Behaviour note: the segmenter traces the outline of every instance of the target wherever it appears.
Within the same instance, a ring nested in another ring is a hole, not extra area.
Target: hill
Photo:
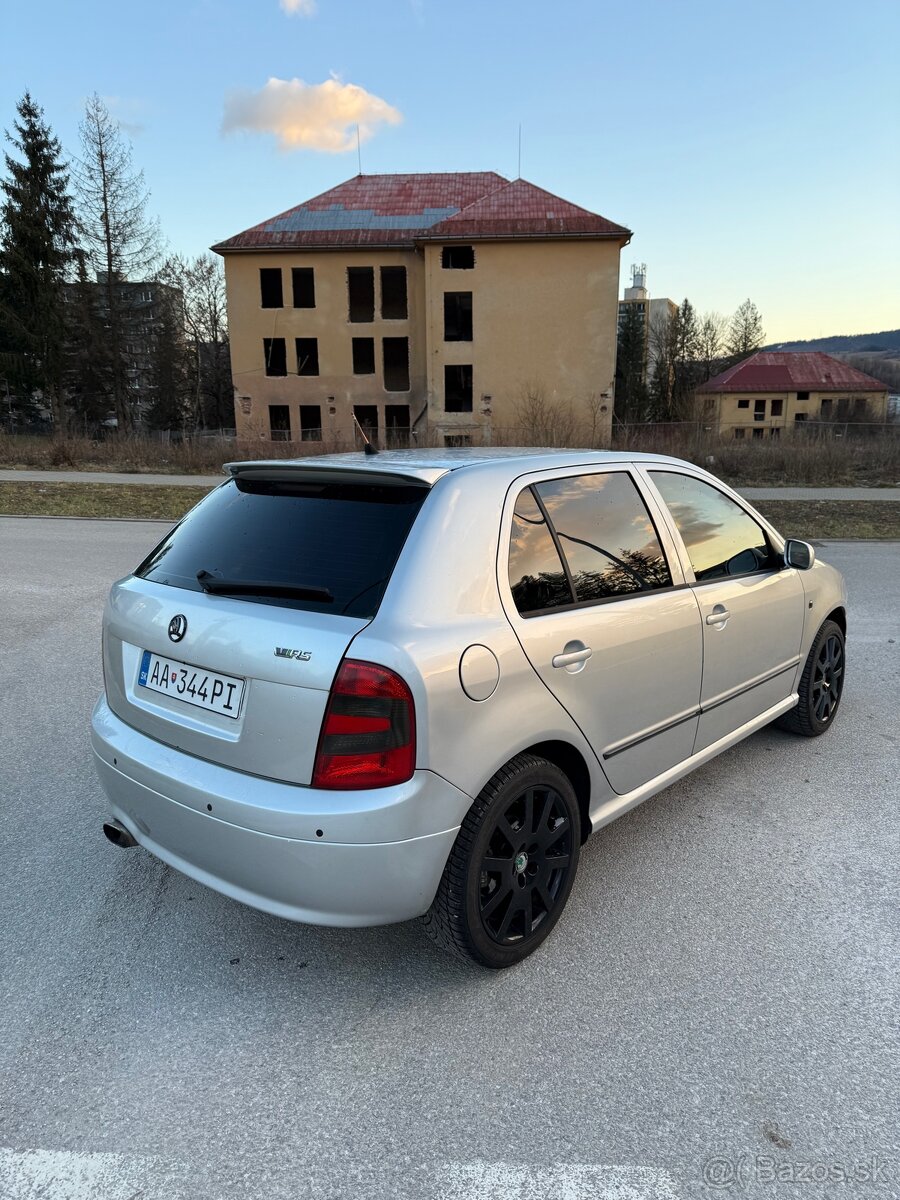
[[[764,349],[773,350],[800,351],[820,351],[825,353],[850,354],[878,354],[891,351],[900,357],[900,328],[883,332],[854,335],[835,335],[821,338],[778,343],[769,345]]]

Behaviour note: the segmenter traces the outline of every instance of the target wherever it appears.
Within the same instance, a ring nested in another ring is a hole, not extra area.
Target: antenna
[[[521,169],[522,147],[522,126],[519,122],[518,131],[518,169],[517,178],[521,179]]]
[[[356,125],[358,160],[358,171],[359,175],[362,175],[361,162],[361,148],[360,127],[358,123]]]
[[[374,455],[378,453],[377,449],[373,446],[356,416],[354,412],[352,417],[353,423],[360,434],[364,442],[364,455]]]

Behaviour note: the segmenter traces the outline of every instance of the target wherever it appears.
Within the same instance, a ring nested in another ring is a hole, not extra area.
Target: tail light
[[[415,765],[415,713],[412,695],[406,683],[395,673],[381,666],[354,660],[344,660],[333,683],[320,735],[312,781],[314,787],[347,790],[388,786],[404,782],[412,776]]]

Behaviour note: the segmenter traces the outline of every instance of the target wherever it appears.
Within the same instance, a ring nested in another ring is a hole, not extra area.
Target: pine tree
[[[65,285],[73,254],[75,219],[68,189],[68,170],[61,157],[61,147],[44,118],[43,111],[26,92],[17,106],[18,119],[7,138],[20,157],[5,156],[7,176],[0,184],[5,198],[0,211],[0,369],[10,393],[16,394],[22,414],[33,413],[35,393],[40,393],[52,414],[55,432],[63,433],[66,425],[63,379],[65,348]]]
[[[625,304],[618,332],[616,372],[615,407],[616,418],[625,423],[640,421],[645,417],[647,403],[647,392],[645,381],[647,346],[645,322],[646,316],[639,311],[636,304]]]
[[[112,365],[107,334],[103,319],[102,294],[88,276],[86,257],[83,251],[76,251],[76,279],[68,288],[65,376],[69,405],[84,429],[97,425],[108,417],[112,401]]]

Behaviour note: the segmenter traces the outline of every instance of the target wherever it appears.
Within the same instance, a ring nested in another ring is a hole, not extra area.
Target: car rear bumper
[[[429,908],[470,798],[432,771],[416,771],[412,779],[399,787],[352,792],[326,791],[265,780],[190,756],[145,736],[120,720],[100,697],[92,717],[92,743],[97,771],[114,815],[144,848],[186,875],[230,897],[277,916],[317,924],[351,926],[386,924],[419,916]]]

